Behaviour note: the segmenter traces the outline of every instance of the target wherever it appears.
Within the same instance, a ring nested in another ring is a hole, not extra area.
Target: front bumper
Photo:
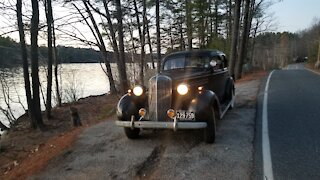
[[[135,128],[140,128],[163,129],[172,129],[175,131],[178,129],[200,129],[208,127],[206,122],[179,122],[176,120],[175,120],[172,122],[166,122],[148,121],[134,121],[134,118],[132,118],[131,121],[117,121],[115,122],[117,126],[127,127],[130,128],[134,129]]]

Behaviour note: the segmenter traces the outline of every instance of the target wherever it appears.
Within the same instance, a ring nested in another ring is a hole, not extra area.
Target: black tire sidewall
[[[207,121],[207,126],[204,130],[204,141],[207,143],[214,143],[215,139],[216,131],[216,124],[214,110],[212,107],[210,110],[211,111]]]
[[[125,126],[124,130],[126,135],[129,139],[137,139],[139,137],[140,129],[134,128],[135,129],[127,128]]]

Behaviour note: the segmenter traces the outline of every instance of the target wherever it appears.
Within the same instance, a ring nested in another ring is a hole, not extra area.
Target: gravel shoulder
[[[120,179],[251,179],[253,160],[253,148],[254,130],[256,110],[256,98],[261,81],[260,79],[240,82],[236,84],[236,108],[227,112],[225,116],[222,120],[218,120],[216,142],[213,144],[207,144],[202,141],[202,132],[198,131],[183,131],[173,132],[169,130],[161,131],[149,130],[142,131],[141,139],[133,140],[127,139],[122,128],[115,126],[114,119],[95,125],[84,130],[81,134],[73,147],[66,150],[59,156],[53,159],[42,173],[29,178],[30,179]]]

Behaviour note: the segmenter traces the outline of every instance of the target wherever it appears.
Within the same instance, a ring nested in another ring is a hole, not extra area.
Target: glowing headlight
[[[141,96],[143,93],[143,88],[140,86],[135,86],[133,89],[133,93],[137,96]]]
[[[177,91],[180,95],[184,95],[188,93],[188,89],[189,90],[187,85],[185,84],[180,84],[179,86],[178,84]]]

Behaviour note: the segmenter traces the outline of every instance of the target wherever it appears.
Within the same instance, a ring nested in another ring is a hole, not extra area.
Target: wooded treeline
[[[16,4],[16,7],[11,7],[16,14],[17,24],[19,28],[22,61],[24,69],[25,83],[31,125],[35,128],[44,125],[40,116],[38,67],[41,50],[38,46],[39,32],[42,38],[47,41],[46,55],[48,70],[47,84],[47,117],[50,118],[51,104],[51,93],[55,92],[59,98],[59,87],[55,90],[51,89],[53,75],[57,76],[59,60],[64,58],[63,52],[66,52],[68,48],[58,48],[56,43],[60,40],[71,42],[76,45],[91,47],[99,50],[101,60],[104,64],[104,70],[109,80],[110,88],[110,93],[125,93],[132,83],[145,84],[144,80],[147,58],[152,62],[152,67],[159,70],[161,54],[177,51],[199,49],[218,49],[224,51],[229,56],[229,68],[230,74],[239,79],[245,70],[256,68],[267,68],[283,67],[295,57],[308,55],[310,59],[314,59],[314,53],[319,55],[318,47],[319,41],[319,25],[298,34],[284,33],[266,33],[272,26],[272,17],[266,13],[266,9],[272,4],[271,0],[136,0],[51,0],[30,0],[31,10],[27,3],[22,4],[20,0],[5,0],[12,3],[1,3],[9,8],[11,4]],[[134,62],[140,64],[138,80],[129,83],[125,62]],[[64,8],[69,14],[56,18],[55,9]],[[117,80],[111,70],[110,62],[115,62],[117,66]],[[25,40],[25,31],[30,39],[30,50],[27,50]],[[39,10],[44,10],[45,19],[39,21]],[[22,10],[22,6],[30,9],[32,15]],[[29,83],[30,75],[28,68],[30,62],[32,79]],[[113,55],[111,58],[108,50],[112,50]],[[75,52],[79,59],[82,53]],[[55,82],[57,88],[59,83]]]
[[[58,55],[59,63],[97,63],[102,62],[102,58],[100,52],[91,48],[79,48],[73,47],[57,46]],[[8,67],[6,68],[22,66],[21,52],[19,44],[10,38],[8,37],[0,37],[0,68]],[[43,46],[39,47],[39,57],[40,65],[46,65],[47,61],[48,53],[48,48]],[[108,59],[110,59],[110,63],[116,63],[114,59],[114,53],[108,50],[107,55]],[[126,53],[126,57],[127,62],[131,62],[131,54]],[[150,56],[151,55],[147,54],[146,61],[151,62]],[[30,51],[30,47],[31,46],[27,45],[27,51]],[[139,57],[139,54],[135,54],[134,57],[137,58]]]

